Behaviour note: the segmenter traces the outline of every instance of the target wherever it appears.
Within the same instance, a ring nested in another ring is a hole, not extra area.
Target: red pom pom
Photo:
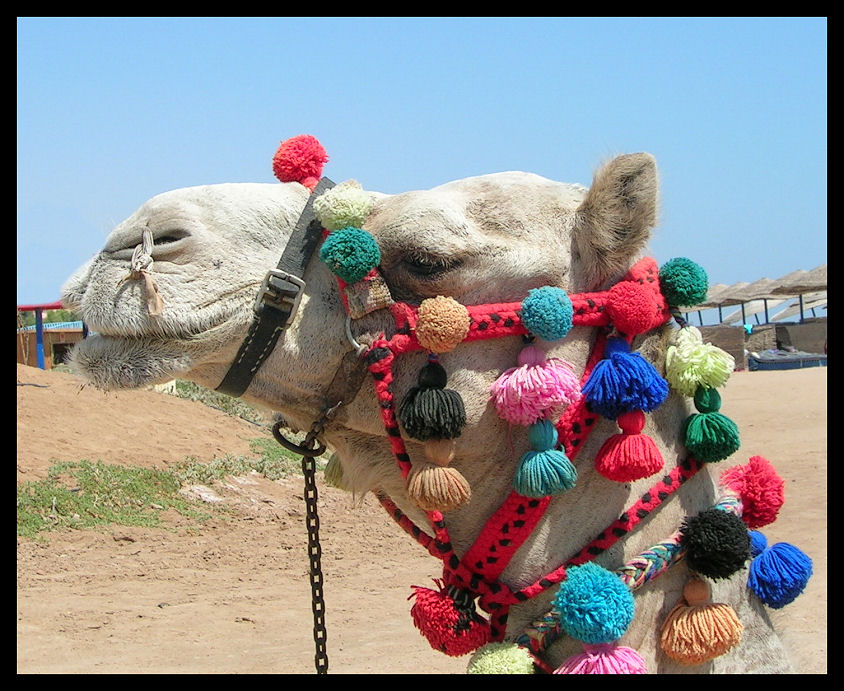
[[[470,653],[489,642],[491,635],[490,625],[487,620],[476,613],[472,597],[467,593],[456,588],[442,587],[437,591],[416,586],[411,597],[416,599],[411,609],[411,615],[415,625],[433,648],[451,656],[457,657]],[[440,581],[434,581],[440,586]]]
[[[282,182],[299,182],[313,191],[321,176],[323,168],[329,157],[325,150],[316,138],[310,135],[298,135],[282,142],[274,155],[272,165],[275,176]]]
[[[619,282],[610,289],[607,310],[611,320],[616,329],[626,335],[635,335],[647,332],[657,324],[662,322],[661,313],[658,297],[649,285],[633,282]]]
[[[631,482],[654,474],[663,467],[664,461],[654,441],[647,435],[641,433],[645,420],[643,411],[632,411],[618,415],[617,422],[623,433],[611,436],[604,443],[595,458],[595,469],[605,477],[617,482]]]
[[[730,468],[721,474],[721,484],[737,492],[742,500],[742,519],[750,529],[756,529],[774,522],[780,509],[784,503],[784,482],[767,459],[760,456],[753,456],[746,465]]]

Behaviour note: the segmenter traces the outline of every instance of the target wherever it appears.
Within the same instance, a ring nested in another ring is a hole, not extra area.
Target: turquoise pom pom
[[[561,626],[568,635],[585,643],[594,644],[610,643],[619,639],[626,631],[634,616],[634,601],[632,593],[615,574],[592,562],[567,569],[567,580],[561,583],[552,603],[552,608],[559,613]]]
[[[549,420],[543,420],[528,427],[528,437],[533,451],[529,451],[522,457],[513,482],[515,491],[526,497],[542,497],[560,493],[574,487],[577,479],[577,471],[563,451],[555,448],[558,437],[555,427]]]
[[[521,304],[521,319],[526,329],[533,334],[548,341],[558,340],[564,338],[572,328],[573,320],[573,306],[566,292],[561,288],[546,286],[531,290]]]
[[[659,276],[661,291],[669,305],[676,307],[697,305],[705,300],[708,292],[708,278],[704,270],[696,263],[686,258],[680,257],[669,261],[659,269]]]
[[[320,257],[333,273],[347,283],[355,283],[361,280],[374,268],[381,262],[380,251],[374,238],[367,232],[361,229],[350,226],[334,232],[327,237],[320,251]]]

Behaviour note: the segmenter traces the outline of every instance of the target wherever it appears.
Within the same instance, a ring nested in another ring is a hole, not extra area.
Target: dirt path
[[[51,534],[45,542],[17,539],[17,673],[314,673],[314,651],[301,478],[277,482],[249,476],[216,491],[236,512],[230,521],[218,521],[198,530],[176,515],[167,516],[172,531],[114,527],[106,532],[76,531]],[[259,428],[199,404],[152,391],[104,393],[85,387],[71,375],[18,366],[17,409],[17,483],[44,478],[51,461],[91,460],[161,468],[193,456],[200,460],[249,452],[249,440],[263,434]],[[319,483],[329,673],[463,673],[467,658],[452,659],[430,649],[410,622],[408,596],[412,585],[428,585],[441,573],[438,564],[396,526],[370,496],[357,508],[346,494]],[[773,614],[784,630],[800,672],[826,674],[826,367],[788,372],[739,372],[730,381],[723,405],[742,430],[743,452],[769,457],[787,481],[787,502],[777,523],[764,530],[770,541],[791,541],[813,557],[815,573],[804,596],[793,605]]]

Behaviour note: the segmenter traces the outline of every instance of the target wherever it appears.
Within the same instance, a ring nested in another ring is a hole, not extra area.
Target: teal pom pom
[[[529,451],[522,457],[514,479],[514,489],[523,496],[532,497],[542,497],[560,493],[574,487],[577,479],[577,471],[564,452],[555,448],[558,437],[555,427],[550,421],[544,420],[529,426],[528,437],[533,451]]]
[[[320,257],[333,273],[347,283],[356,283],[365,277],[381,261],[379,248],[374,238],[367,232],[361,229],[353,227],[347,227],[330,234],[326,239],[320,251]]]
[[[558,340],[564,338],[572,328],[573,320],[573,306],[566,292],[560,288],[549,286],[530,290],[528,295],[522,302],[520,311],[522,322],[529,332],[548,341]]]
[[[567,569],[567,580],[561,583],[552,603],[553,610],[559,612],[561,626],[568,635],[585,643],[593,644],[610,643],[619,639],[626,631],[634,616],[634,601],[632,593],[615,574],[592,562]]]
[[[676,307],[697,305],[705,300],[708,292],[708,278],[704,270],[697,264],[686,258],[681,258],[670,259],[659,271],[659,276],[661,291],[669,305]]]

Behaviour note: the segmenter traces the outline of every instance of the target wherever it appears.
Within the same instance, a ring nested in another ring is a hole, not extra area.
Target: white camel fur
[[[151,198],[111,233],[103,249],[69,279],[62,291],[65,306],[78,312],[93,332],[73,353],[74,368],[100,388],[138,387],[182,377],[214,389],[223,378],[249,326],[256,291],[267,270],[274,267],[310,192],[297,182],[265,184],[227,184],[179,189]],[[617,157],[599,168],[590,187],[556,182],[521,171],[467,178],[427,190],[394,195],[372,194],[373,209],[364,226],[381,248],[381,269],[394,299],[416,304],[431,296],[450,296],[464,305],[520,301],[533,288],[552,284],[572,293],[605,289],[620,278],[644,251],[657,220],[657,174],[654,159],[645,153]],[[497,416],[489,401],[490,385],[501,372],[513,366],[523,343],[515,337],[470,342],[448,353],[449,387],[461,392],[468,422],[457,442],[454,466],[468,480],[472,493],[470,503],[445,515],[456,554],[461,555],[472,544],[480,528],[511,490],[515,466],[528,445],[524,428],[511,427]],[[292,428],[306,431],[322,410],[324,393],[349,345],[336,277],[316,258],[305,274],[306,288],[298,313],[242,398],[278,411]],[[579,477],[575,488],[555,498],[532,535],[505,570],[501,579],[514,589],[532,583],[576,553],[652,485],[652,478],[622,484],[600,477],[590,462],[603,440],[618,431],[613,421],[601,420],[577,460]],[[742,643],[728,654],[700,666],[680,666],[659,652],[659,624],[679,599],[689,571],[683,562],[636,593],[636,618],[621,643],[639,651],[652,673],[765,673],[790,671],[788,660],[761,604],[747,593],[745,573],[713,584],[713,601],[731,603],[744,625]],[[326,426],[322,440],[341,458],[345,484],[356,492],[383,491],[421,527],[427,518],[409,499],[386,438],[373,388],[365,383],[359,395]],[[716,478],[724,468],[763,451],[741,449],[734,457],[701,471],[636,530],[597,558],[610,570],[677,530],[684,517],[710,507],[717,499]],[[686,456],[678,430],[690,411],[688,401],[674,393],[649,419],[645,430],[658,442],[668,469]],[[154,238],[152,275],[164,305],[160,316],[151,316],[147,308],[148,282],[123,280],[146,227]],[[547,354],[563,358],[582,373],[596,330],[577,326]],[[506,635],[512,640],[549,608],[551,592],[512,608]],[[363,345],[395,328],[392,318],[381,310],[357,321],[354,337]],[[425,354],[413,353],[396,360],[394,389],[397,396],[414,385]],[[636,341],[638,351],[660,368],[669,326]],[[553,666],[580,650],[580,643],[564,637],[548,651]],[[421,443],[405,439],[410,459],[424,457]],[[408,550],[422,549],[408,538]]]

